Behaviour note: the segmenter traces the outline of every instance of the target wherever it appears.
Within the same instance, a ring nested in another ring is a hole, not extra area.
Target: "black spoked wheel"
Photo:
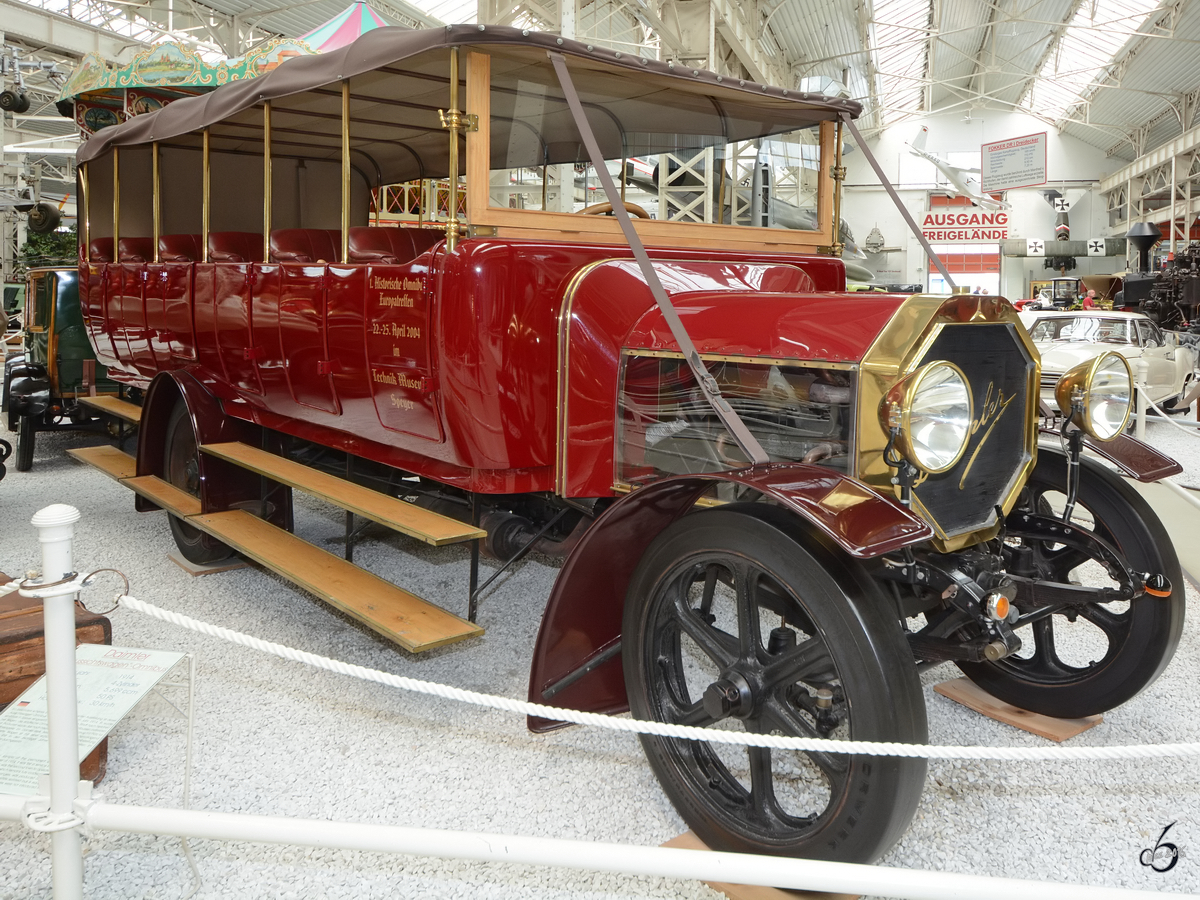
[[[165,479],[178,488],[198,498],[200,489],[198,449],[195,433],[185,406],[178,402],[169,417],[165,437],[164,466]],[[180,553],[189,561],[196,564],[206,564],[223,560],[233,555],[232,548],[173,515],[169,515],[170,527]]]
[[[651,543],[631,582],[624,616],[623,661],[631,709],[636,718],[748,733],[923,743],[927,736],[924,702],[912,658],[890,606],[863,572],[805,536],[791,515],[762,504],[739,504],[686,515]],[[926,766],[925,760],[772,750],[642,735],[643,747],[669,799],[696,834],[715,849],[859,862],[873,861],[885,852],[905,830],[920,798]]]
[[[1174,589],[1168,598],[1145,595],[1130,602],[1080,604],[1043,617],[1017,630],[1023,646],[1017,654],[996,662],[959,665],[966,675],[993,696],[1019,707],[1050,716],[1072,718],[1098,714],[1124,703],[1157,678],[1169,662],[1180,640],[1184,617],[1185,595],[1182,572],[1168,534],[1146,502],[1117,475],[1084,458],[1074,522],[1092,530],[1116,548],[1135,572],[1167,575]],[[1116,586],[1102,566],[1081,551],[1048,542],[1031,542],[1035,562],[1048,580],[1100,588]],[[1064,506],[1067,464],[1064,455],[1042,449],[1021,506],[1044,515],[1061,515]]]
[[[24,415],[19,418],[15,467],[17,471],[26,472],[32,469],[37,426],[34,416]]]

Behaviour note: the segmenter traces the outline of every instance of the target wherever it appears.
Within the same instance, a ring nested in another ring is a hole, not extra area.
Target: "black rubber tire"
[[[790,735],[821,736],[812,713],[814,683],[835,689],[834,705],[845,717],[829,737],[923,743],[928,739],[925,708],[916,668],[891,605],[860,566],[814,540],[792,514],[761,504],[740,504],[688,514],[662,533],[644,554],[629,586],[623,620],[623,664],[631,710],[635,718],[711,726],[702,698],[710,677],[749,670],[757,685],[748,715],[725,717],[717,727]],[[924,759],[769,751],[643,735],[642,746],[665,792],[691,829],[713,849],[864,863],[878,859],[905,832],[920,799],[927,767]],[[729,634],[716,627],[740,604],[746,623],[758,618],[757,639],[743,642],[734,661],[716,659],[722,653],[732,657]],[[766,650],[764,611],[784,615],[797,649]],[[753,584],[756,602],[739,604],[729,586],[718,586],[723,571],[732,583]],[[700,653],[695,633],[726,644]],[[699,587],[699,607],[674,601]],[[776,669],[788,660],[804,664],[804,670],[781,673]],[[681,640],[682,625],[690,627],[687,642]],[[805,662],[815,648],[817,661]]]
[[[20,416],[18,429],[15,467],[17,471],[26,472],[31,470],[33,462],[35,439],[37,429],[34,416]]]
[[[1029,660],[1014,656],[995,662],[958,664],[960,669],[975,683],[997,698],[1027,710],[1058,718],[1076,718],[1103,713],[1129,700],[1161,675],[1177,648],[1184,623],[1185,591],[1183,575],[1170,538],[1145,500],[1116,474],[1087,458],[1082,460],[1078,505],[1091,513],[1097,534],[1116,548],[1135,572],[1167,575],[1174,589],[1167,599],[1144,594],[1118,613],[1102,605],[1083,606],[1078,617],[1094,625],[1107,644],[1102,657],[1080,667],[1062,661],[1055,646],[1055,629],[1071,628],[1065,614],[1057,614],[1017,630],[1023,642],[1033,641],[1033,655]],[[1030,501],[1040,513],[1046,510],[1045,495],[1065,492],[1067,464],[1065,455],[1042,448],[1028,486]],[[1065,581],[1084,559],[1065,548],[1049,549],[1035,546],[1035,554],[1047,560],[1058,581]]]
[[[198,448],[195,434],[185,404],[177,403],[168,419],[165,435],[163,468],[164,480],[194,496],[199,497]],[[232,548],[173,515],[169,515],[168,520],[171,531],[181,555],[190,562],[200,565],[218,562],[235,554]]]
[[[4,90],[0,92],[0,110],[7,112],[15,112],[19,104],[19,96],[16,91]]]
[[[32,231],[40,234],[54,232],[61,222],[61,214],[57,207],[51,204],[42,202],[35,205],[29,212],[27,218],[27,227]]]

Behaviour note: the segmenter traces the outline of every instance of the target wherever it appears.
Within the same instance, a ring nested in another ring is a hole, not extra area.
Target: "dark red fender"
[[[185,403],[199,444],[239,441],[259,448],[262,438],[261,429],[251,423],[227,414],[227,409],[191,371],[177,370],[157,375],[150,384],[144,400],[142,422],[139,432],[137,459],[137,474],[163,477],[166,428],[172,409],[180,401]],[[240,503],[257,500],[260,493],[260,476],[245,469],[201,452],[198,456],[201,510],[206,513],[227,510]],[[290,489],[286,489],[287,503],[282,493],[270,520],[278,524],[280,516],[290,513]],[[135,508],[141,511],[157,509],[155,505],[138,495]]]
[[[1142,482],[1152,482],[1181,473],[1184,469],[1176,460],[1161,453],[1153,447],[1127,434],[1122,434],[1110,442],[1101,442],[1085,435],[1084,442],[1087,448],[1117,465],[1124,473]],[[1059,437],[1059,430],[1042,427],[1040,433]]]
[[[560,572],[543,617],[531,666],[529,700],[565,708],[612,714],[628,709],[620,653],[612,653],[621,636],[624,603],[628,584],[645,548],[674,521],[687,512],[713,483],[728,482],[753,488],[813,524],[852,557],[871,558],[933,537],[931,527],[892,498],[878,494],[859,482],[830,469],[804,464],[770,464],[735,471],[668,478],[638,490],[616,502],[591,526]],[[595,660],[596,668],[545,698],[543,691]],[[537,732],[559,727],[562,723],[530,717],[528,727]]]

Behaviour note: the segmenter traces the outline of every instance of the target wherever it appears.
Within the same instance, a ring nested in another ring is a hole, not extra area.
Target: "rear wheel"
[[[178,402],[169,417],[165,434],[164,477],[169,483],[195,497],[200,495],[199,454],[196,437],[185,405]],[[179,551],[188,561],[198,564],[207,564],[223,560],[233,555],[232,548],[173,515],[169,515],[169,524]]]
[[[26,472],[32,468],[36,430],[36,423],[34,417],[29,415],[22,415],[19,420],[16,455],[16,471]]]
[[[1174,589],[1167,598],[1144,595],[1130,602],[1084,603],[1059,609],[1017,630],[1024,646],[1016,654],[996,662],[958,664],[969,678],[993,696],[1024,709],[1053,717],[1076,718],[1101,713],[1124,703],[1156,679],[1169,662],[1179,642],[1184,620],[1185,592],[1183,575],[1169,536],[1144,499],[1120,477],[1088,459],[1082,459],[1077,509],[1071,521],[1093,531],[1117,549],[1134,572],[1166,575]],[[1047,580],[1099,588],[1115,586],[1103,568],[1082,551],[1049,542],[1030,542],[1034,558]],[[1067,463],[1063,455],[1042,448],[1020,507],[1045,515],[1060,516],[1064,507]]]
[[[651,543],[630,584],[623,622],[623,662],[631,709],[636,718],[748,733],[923,743],[927,735],[924,703],[912,658],[891,608],[867,577],[846,560],[805,538],[791,514],[761,504],[741,504],[686,515]],[[926,768],[925,760],[776,750],[642,735],[643,747],[666,793],[693,831],[713,849],[860,862],[876,860],[904,833],[919,801]]]

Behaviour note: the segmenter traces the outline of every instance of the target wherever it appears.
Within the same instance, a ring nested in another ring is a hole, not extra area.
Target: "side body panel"
[[[102,359],[117,362],[121,381],[144,386],[155,373],[190,367],[216,398],[226,401],[228,414],[472,490],[488,492],[554,491],[560,423],[560,338],[564,296],[576,275],[593,263],[631,257],[627,247],[481,238],[464,241],[448,256],[441,242],[405,265],[326,265],[259,263],[86,264],[90,335]],[[673,286],[676,292],[704,287],[721,291],[838,290],[845,286],[844,267],[832,258],[671,250],[653,251],[666,264],[689,262],[691,271],[705,276]],[[654,304],[646,285],[626,279],[635,290],[627,296],[596,292],[593,306],[619,305],[618,314],[571,322],[571,345],[591,348],[594,364],[582,372],[608,409],[614,405],[620,341]],[[566,434],[566,443],[588,448],[587,475],[572,491],[576,496],[611,494],[613,430],[610,414],[598,434]],[[741,266],[775,273],[751,283],[733,271]],[[142,278],[162,272],[152,290]],[[720,347],[720,338],[701,340],[705,348]],[[745,348],[758,337],[747,333]]]

